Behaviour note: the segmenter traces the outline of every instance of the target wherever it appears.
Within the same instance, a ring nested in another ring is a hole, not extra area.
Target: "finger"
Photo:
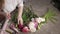
[[[23,26],[23,20],[21,18],[20,22]]]
[[[18,20],[18,25],[19,23],[19,18]]]
[[[7,14],[6,17],[7,19],[11,19],[11,15],[9,14]]]
[[[23,21],[19,20],[19,23],[22,24],[22,22]]]
[[[8,18],[9,19],[11,19],[11,15],[9,13]]]
[[[22,20],[19,20],[19,24],[23,25]]]

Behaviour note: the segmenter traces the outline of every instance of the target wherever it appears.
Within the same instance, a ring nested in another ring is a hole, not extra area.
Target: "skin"
[[[18,18],[18,24],[21,23],[23,25],[22,13],[23,11],[23,6],[19,6],[21,7],[18,7],[18,15],[17,20]],[[6,13],[6,18],[9,19],[11,19],[11,16],[9,12]]]
[[[22,14],[23,10],[23,6],[19,6],[21,7],[18,7],[18,15],[17,20],[18,18],[18,25],[19,23],[23,24]],[[11,19],[11,16],[8,10],[6,13],[6,17],[7,19]],[[0,0],[0,10],[4,5],[4,0]]]
[[[21,23],[23,25],[22,12],[23,12],[23,6],[18,7],[18,16],[17,19],[18,19],[18,24]],[[9,13],[9,11],[7,11],[4,15],[6,16],[7,19],[11,19],[11,14]],[[2,0],[0,0],[0,10],[2,8],[2,6],[5,6],[1,4],[5,4],[3,3],[4,0],[2,1]],[[5,34],[5,33],[3,33],[6,28],[6,27],[3,28],[4,30],[1,31],[1,34],[2,34],[2,33]],[[7,25],[7,24],[4,24]],[[4,29],[5,28],[5,29]]]
[[[18,8],[18,24],[21,23],[23,25],[22,13],[23,13],[23,6],[22,6]]]

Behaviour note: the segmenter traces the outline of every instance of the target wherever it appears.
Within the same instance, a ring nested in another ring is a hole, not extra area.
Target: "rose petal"
[[[27,26],[25,26],[22,30],[22,32],[28,32],[29,30]]]
[[[44,19],[46,18],[44,18],[38,17],[40,18],[35,18],[36,22],[40,23],[46,20]]]
[[[19,24],[18,27],[20,29],[22,29],[24,26],[21,24]]]
[[[38,27],[38,23],[36,22],[33,23],[35,24],[34,27],[37,28]]]
[[[31,33],[32,32],[35,32],[36,30],[36,28],[32,27],[34,28],[30,28]]]

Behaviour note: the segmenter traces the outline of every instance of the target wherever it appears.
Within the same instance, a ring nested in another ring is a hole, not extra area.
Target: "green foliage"
[[[34,11],[33,13],[31,5],[30,7],[29,7],[24,6],[23,12],[22,16],[24,24],[27,24],[30,20],[31,22],[31,18],[39,17],[35,14],[34,15]],[[17,22],[17,18],[18,14],[17,12],[12,16],[12,20],[15,24]]]
[[[39,17],[35,14],[33,13],[35,12],[33,12],[31,7],[26,7],[25,5],[25,7],[22,18],[23,18],[24,23],[27,24],[27,22],[31,21],[32,18]]]
[[[17,11],[14,15],[13,13],[13,17],[12,15],[11,20],[15,23],[17,23],[17,19],[18,13]]]

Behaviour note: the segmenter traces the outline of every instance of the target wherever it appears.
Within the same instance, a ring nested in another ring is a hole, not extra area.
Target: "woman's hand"
[[[18,16],[18,24],[19,24],[23,25],[23,21],[22,17]]]
[[[6,14],[6,18],[9,19],[11,19],[11,14],[7,12]]]
[[[23,12],[23,6],[19,6],[21,7],[18,7],[18,24],[24,25],[23,24],[22,14]]]

